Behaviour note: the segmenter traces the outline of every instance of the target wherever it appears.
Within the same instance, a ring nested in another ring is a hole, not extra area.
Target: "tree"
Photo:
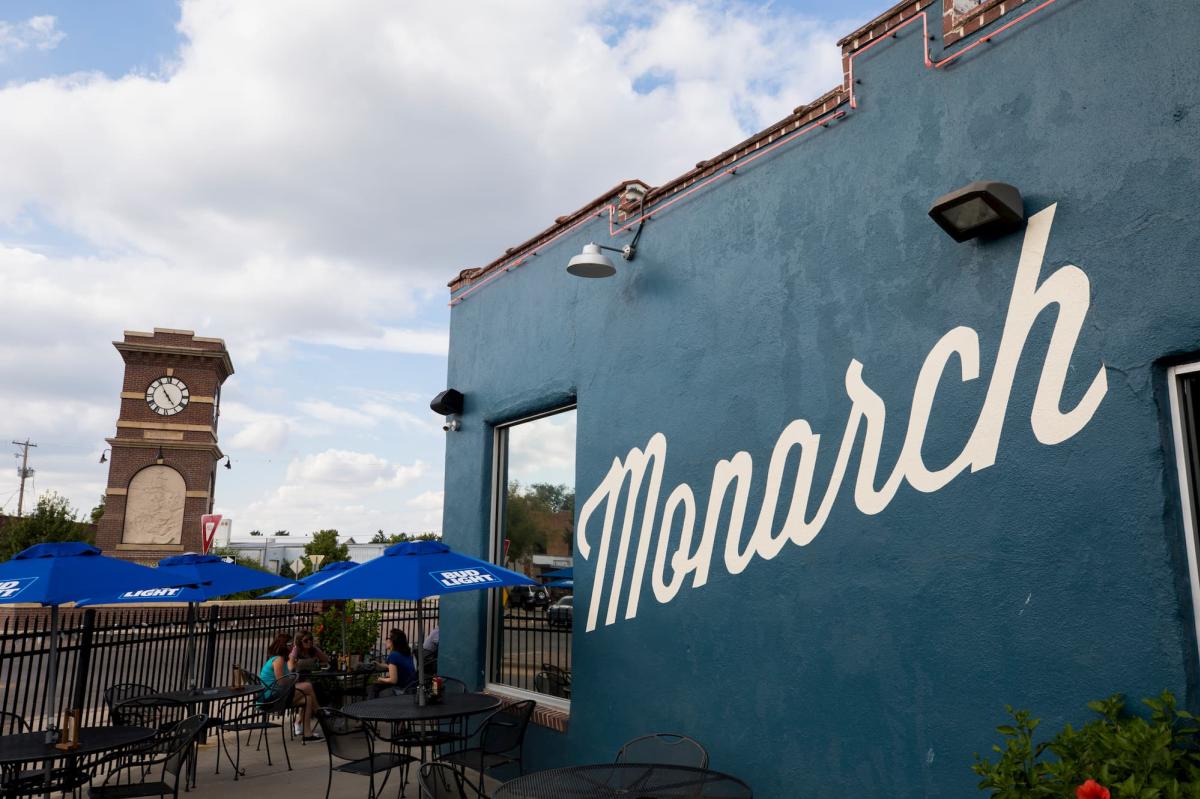
[[[39,496],[35,509],[27,515],[10,521],[4,528],[0,540],[0,561],[7,560],[19,552],[36,544],[49,542],[80,541],[94,544],[94,533],[87,524],[78,521],[77,514],[66,498],[51,490]]]
[[[290,531],[281,529],[274,532],[273,535],[276,537],[283,537],[290,536]]]
[[[549,542],[558,537],[569,546],[573,541],[573,532],[575,493],[569,486],[538,483],[524,488],[515,480],[508,487],[505,511],[505,537],[509,540],[508,561],[515,563],[529,559],[533,554],[546,554]]]
[[[261,530],[251,530],[249,533],[250,536],[262,536],[263,534]]]
[[[90,515],[92,524],[97,524],[104,514],[106,507],[106,495],[102,494],[98,503],[92,510]]]
[[[407,533],[385,534],[382,530],[378,530],[369,543],[376,544],[393,544],[412,541],[433,540],[440,540],[441,536],[432,532],[418,533]]]
[[[289,562],[284,561],[280,563],[279,576],[289,579],[295,579],[296,575]]]
[[[325,555],[320,564],[322,568],[331,563],[350,560],[348,546],[338,542],[339,532],[335,529],[327,529],[315,532],[311,541],[303,547],[305,554],[302,558],[304,565],[299,576],[303,577],[315,571],[310,556],[315,555]]]

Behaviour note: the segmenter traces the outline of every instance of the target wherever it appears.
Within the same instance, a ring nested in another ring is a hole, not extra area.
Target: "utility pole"
[[[25,442],[14,441],[10,442],[23,448],[22,463],[18,471],[20,479],[18,502],[18,517],[23,516],[23,501],[25,482],[26,478],[31,477],[35,470],[28,468],[28,456],[30,446],[35,448],[39,445],[30,442],[28,437]]]

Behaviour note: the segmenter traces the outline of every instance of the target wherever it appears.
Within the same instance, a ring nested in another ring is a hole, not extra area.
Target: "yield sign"
[[[207,554],[210,549],[222,517],[220,514],[206,514],[201,517],[202,538],[203,540],[202,553]]]

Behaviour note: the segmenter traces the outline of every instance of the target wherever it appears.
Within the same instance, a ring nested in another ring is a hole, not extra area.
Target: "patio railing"
[[[265,660],[267,646],[277,632],[295,633],[299,629],[311,627],[320,610],[319,603],[250,602],[209,603],[198,607],[193,618],[186,606],[127,606],[119,608],[61,609],[60,620],[58,687],[60,707],[81,708],[85,725],[108,723],[103,697],[106,688],[125,682],[143,683],[161,691],[184,689],[188,686],[188,641],[193,640],[197,655],[197,682],[202,687],[228,684],[235,664],[256,673]],[[50,642],[48,609],[38,608],[0,608],[0,710],[19,714],[34,726],[41,726],[48,681]],[[382,650],[383,635],[394,626],[405,630],[416,649],[419,645],[416,605],[409,602],[362,602],[360,608],[382,613],[377,649]],[[423,611],[426,629],[437,623],[437,605],[427,601]]]

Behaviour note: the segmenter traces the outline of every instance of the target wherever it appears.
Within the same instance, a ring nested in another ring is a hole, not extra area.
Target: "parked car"
[[[571,628],[573,623],[573,595],[567,595],[551,606],[547,610],[547,616],[548,624],[552,627],[557,627],[562,626],[567,628]]]
[[[507,607],[518,608],[529,610],[534,609],[547,609],[550,605],[550,599],[546,589],[541,586],[516,586],[509,590]]]

